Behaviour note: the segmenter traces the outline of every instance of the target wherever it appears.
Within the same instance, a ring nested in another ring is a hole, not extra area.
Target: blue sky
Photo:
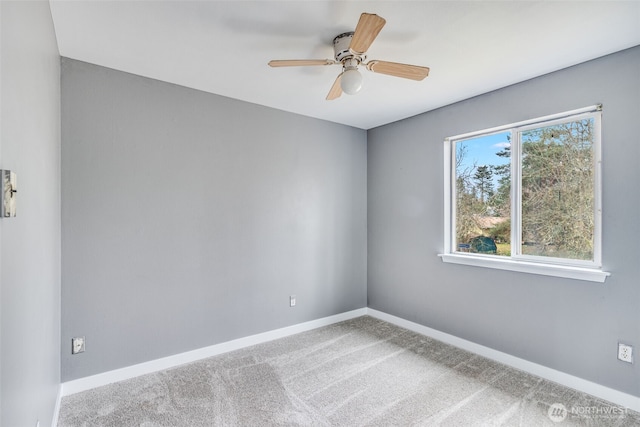
[[[501,133],[478,137],[462,141],[456,144],[456,150],[461,146],[466,147],[467,151],[466,155],[462,163],[462,169],[470,167],[475,163],[476,166],[491,165],[508,164],[511,159],[497,156],[496,153],[502,150],[510,144],[507,138],[510,132]],[[497,177],[494,177],[494,183],[497,183]]]
[[[467,147],[467,155],[464,160],[463,164],[467,165],[471,165],[475,162],[478,166],[485,165],[492,165],[508,163],[508,159],[499,157],[495,154],[510,144],[508,141],[507,136],[509,132],[502,133],[479,137],[463,141],[462,144]],[[461,143],[456,144],[460,145]]]

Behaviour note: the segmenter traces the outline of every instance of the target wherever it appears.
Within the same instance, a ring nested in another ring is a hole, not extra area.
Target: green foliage
[[[492,178],[493,174],[492,170],[490,166],[483,165],[477,167],[473,178],[476,184],[476,189],[478,193],[481,203],[485,203],[488,198],[493,195],[493,191]]]
[[[505,221],[497,224],[489,230],[489,235],[498,243],[510,243],[511,237],[511,222],[510,218]]]
[[[529,131],[522,134],[522,218],[523,241],[528,252],[537,255],[566,257],[576,259],[591,259],[593,255],[594,203],[593,197],[594,191],[592,140],[593,123],[588,119]]]

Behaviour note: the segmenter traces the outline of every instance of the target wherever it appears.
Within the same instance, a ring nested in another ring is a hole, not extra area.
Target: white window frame
[[[445,167],[444,186],[445,227],[444,242],[444,253],[439,254],[443,262],[506,270],[551,276],[598,282],[604,282],[610,273],[603,271],[601,263],[602,227],[601,138],[601,116],[602,106],[598,104],[588,107],[497,127],[450,137],[444,140],[444,163]],[[521,202],[520,133],[527,130],[586,118],[594,118],[594,138],[593,145],[594,167],[594,246],[593,261],[588,261],[526,255],[520,254],[521,238]],[[454,151],[456,142],[511,130],[512,137],[511,188],[511,199],[516,201],[512,206],[512,228],[511,232],[512,256],[503,256],[458,252],[455,246],[456,241],[455,224],[456,207],[454,198],[456,172]]]

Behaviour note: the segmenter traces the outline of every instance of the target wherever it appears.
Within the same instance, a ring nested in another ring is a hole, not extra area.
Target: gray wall
[[[366,132],[156,81],[64,58],[62,72],[62,224],[63,248],[62,343],[69,343],[73,336],[86,336],[86,353],[72,356],[67,345],[62,348],[62,380],[67,381],[366,306]],[[297,294],[297,307],[289,308],[289,294]]]
[[[51,424],[60,378],[60,134],[60,63],[49,5],[47,1],[15,2],[1,1],[0,5],[1,49],[0,95],[1,99],[0,124],[0,168],[15,170],[18,176],[18,217],[0,219],[0,324],[0,425],[7,427],[35,426],[39,419],[42,426]]]
[[[616,359],[618,339],[628,342],[640,351],[640,265],[638,253],[640,234],[640,188],[640,144],[637,127],[640,113],[640,47],[628,50],[474,98],[409,119],[368,131],[368,303],[371,307],[539,364],[553,368],[640,397],[640,364],[628,365]],[[602,284],[443,263],[437,255],[443,250],[443,141],[446,137],[591,105],[603,102],[603,184],[603,268],[613,274]]]

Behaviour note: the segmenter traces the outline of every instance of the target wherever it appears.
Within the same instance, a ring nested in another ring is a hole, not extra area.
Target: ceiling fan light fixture
[[[362,88],[363,78],[358,70],[358,66],[362,65],[369,71],[376,73],[420,81],[429,75],[429,68],[421,66],[377,60],[367,61],[367,51],[387,21],[378,15],[369,13],[362,13],[355,30],[343,33],[335,37],[333,41],[334,53],[334,60],[329,59],[293,60],[272,60],[267,64],[272,67],[309,66],[329,65],[338,64],[342,65],[342,73],[337,76],[325,100],[334,100],[340,97],[343,92],[352,95],[357,94]]]
[[[342,75],[340,82],[341,87],[343,92],[350,95],[354,95],[360,91],[362,87],[362,82],[363,78],[359,71],[355,68],[348,68]]]

